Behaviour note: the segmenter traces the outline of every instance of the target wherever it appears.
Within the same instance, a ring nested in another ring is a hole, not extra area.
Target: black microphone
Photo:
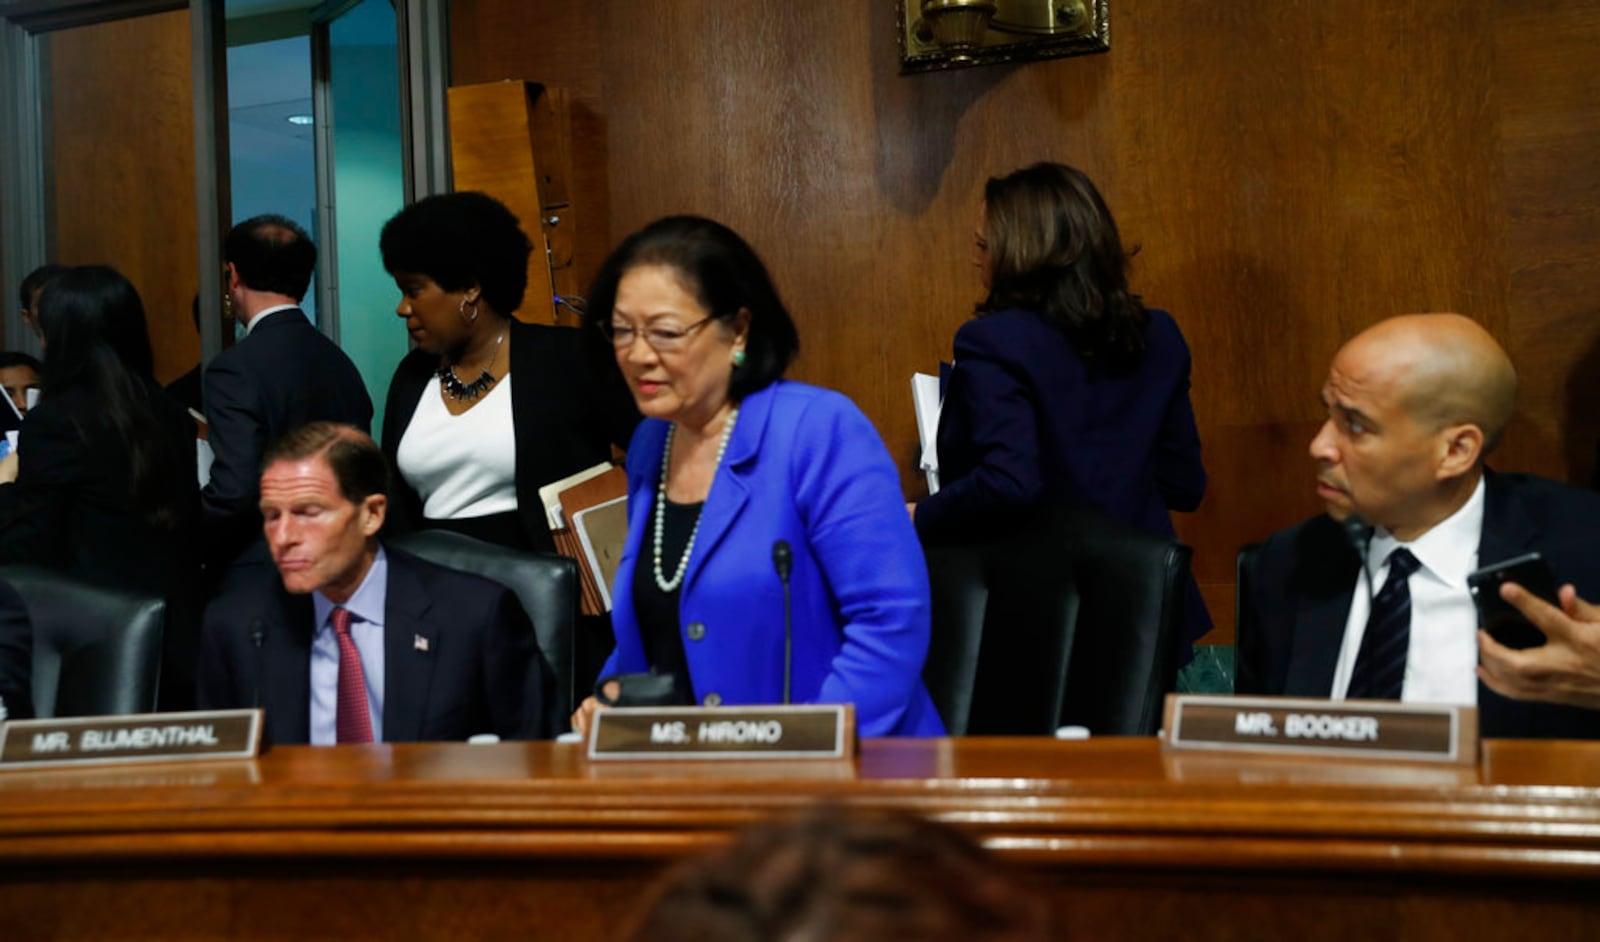
[[[788,541],[780,539],[774,542],[772,550],[773,563],[783,588],[784,645],[783,704],[791,703],[792,659],[792,628],[790,590],[789,580],[792,567],[792,552]]]
[[[1361,577],[1365,583],[1369,600],[1368,618],[1370,618],[1375,596],[1375,592],[1369,568],[1370,545],[1374,534],[1375,528],[1358,515],[1350,514],[1340,523],[1347,541],[1360,557]]]
[[[261,682],[263,670],[263,648],[265,633],[265,627],[263,621],[259,618],[252,620],[251,629],[251,637],[255,652],[254,688],[252,698],[252,708],[260,708],[260,700]]]

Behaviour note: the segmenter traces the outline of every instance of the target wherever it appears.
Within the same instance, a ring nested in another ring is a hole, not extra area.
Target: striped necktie
[[[1374,599],[1346,695],[1348,699],[1372,699],[1397,700],[1401,699],[1410,640],[1411,602],[1408,580],[1421,564],[1406,547],[1398,547],[1388,557],[1389,572],[1382,589]]]

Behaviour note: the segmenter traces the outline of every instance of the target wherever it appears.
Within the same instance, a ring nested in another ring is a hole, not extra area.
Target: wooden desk
[[[589,764],[575,746],[536,744],[278,748],[254,763],[150,767],[121,771],[0,774],[0,921],[7,939],[206,938],[606,938],[664,862],[708,847],[745,824],[823,799],[914,810],[974,831],[999,853],[1025,863],[1058,901],[1064,938],[1296,939],[1577,938],[1600,936],[1600,744],[1489,742],[1481,769],[1165,757],[1153,739],[867,741],[856,763]]]

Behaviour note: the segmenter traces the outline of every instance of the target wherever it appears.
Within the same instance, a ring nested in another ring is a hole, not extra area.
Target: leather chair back
[[[1144,533],[1089,511],[1062,511],[1033,530],[998,543],[925,546],[932,591],[933,632],[923,677],[950,735],[1050,735],[1060,725],[1084,725],[1097,735],[1149,735],[1159,730],[1165,694],[1176,687],[1176,647],[1191,551],[1175,539]]]
[[[165,605],[161,598],[137,596],[89,584],[58,572],[31,566],[0,566],[0,579],[14,587],[28,610],[33,642],[31,687],[35,714],[39,718],[147,713],[155,710],[161,663]]]
[[[1235,692],[1257,692],[1257,660],[1254,647],[1259,638],[1260,630],[1253,607],[1247,603],[1251,597],[1251,589],[1255,583],[1257,562],[1263,543],[1244,544],[1239,550],[1236,559],[1235,619]]]
[[[1161,726],[1165,695],[1176,688],[1177,647],[1183,624],[1183,605],[1191,555],[1190,549],[1175,538],[1151,534],[1086,510],[1067,514],[1067,542],[1079,595],[1079,609],[1061,721],[1063,725],[1083,725],[1095,735],[1154,735]]]
[[[421,530],[386,540],[386,544],[442,566],[474,574],[496,581],[514,592],[531,620],[542,654],[555,680],[557,717],[556,724],[561,727],[577,705],[573,702],[575,626],[579,608],[579,587],[576,561],[563,556],[519,551],[444,530]]]
[[[1078,599],[1069,565],[1057,550],[1020,541],[977,545],[942,545],[925,547],[932,592],[932,636],[923,678],[950,735],[1049,735],[1056,729],[1064,701],[1066,675],[1078,612]]]

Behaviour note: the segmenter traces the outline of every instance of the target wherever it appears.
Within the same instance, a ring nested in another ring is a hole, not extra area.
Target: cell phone
[[[1546,643],[1546,636],[1519,611],[1500,596],[1500,586],[1508,582],[1515,583],[1530,593],[1558,607],[1559,584],[1553,572],[1540,553],[1532,552],[1471,572],[1466,579],[1479,616],[1480,625],[1499,643],[1514,650],[1541,646]]]

